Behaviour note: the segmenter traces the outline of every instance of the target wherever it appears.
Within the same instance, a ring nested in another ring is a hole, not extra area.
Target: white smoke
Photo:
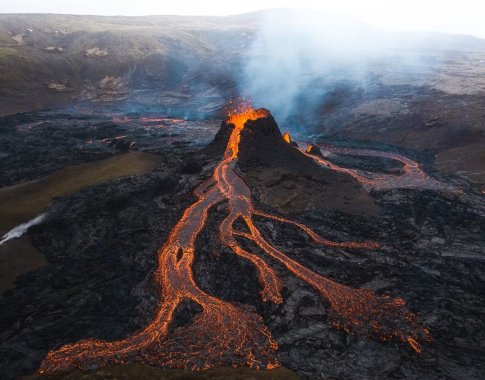
[[[242,93],[251,97],[254,103],[263,105],[271,110],[274,115],[281,119],[286,118],[292,111],[294,101],[303,90],[307,87],[315,74],[324,75],[344,63],[347,65],[372,51],[373,46],[368,43],[376,40],[371,37],[374,33],[372,29],[357,22],[353,24],[336,16],[332,17],[319,13],[310,13],[306,11],[274,10],[264,13],[261,22],[261,28],[246,57],[247,61],[243,75]]]
[[[393,71],[409,70],[419,66],[420,56],[414,52],[421,36],[408,36],[383,32],[346,16],[305,11],[289,10],[272,10],[263,13],[256,37],[248,52],[243,58],[243,71],[240,83],[240,92],[243,96],[251,98],[256,106],[269,108],[279,123],[283,124],[293,112],[303,96],[306,107],[303,112],[309,113],[321,103],[332,84],[344,81],[366,86],[370,72],[370,67],[385,57],[392,57]]]
[[[47,216],[44,214],[42,214],[25,223],[23,223],[17,226],[5,234],[0,241],[0,245],[1,245],[10,240],[21,237],[23,235],[27,232],[30,227],[40,224],[45,218]]]

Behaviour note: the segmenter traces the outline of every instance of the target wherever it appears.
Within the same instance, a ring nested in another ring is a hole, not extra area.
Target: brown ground
[[[34,248],[28,236],[24,236],[20,238],[11,240],[0,246],[0,294],[12,287],[13,284],[19,275],[32,271],[46,265],[46,261],[45,256]]]
[[[451,173],[465,178],[473,182],[481,184],[485,184],[485,147],[483,143],[478,143],[465,146],[455,147],[438,153],[436,159],[435,163],[438,169],[446,173]]]
[[[140,152],[134,152],[91,163],[68,167],[55,172],[39,180],[19,184],[0,189],[0,237],[14,227],[31,219],[40,214],[52,201],[53,197],[70,195],[86,187],[105,182],[124,176],[144,174],[154,168],[161,161],[158,156]],[[28,236],[9,241],[0,246],[0,295],[11,287],[18,276],[38,268],[46,264],[45,257],[33,247]]]
[[[137,175],[144,173],[154,168],[161,161],[158,156],[140,152],[134,152],[123,155],[119,155],[105,160],[68,167],[55,172],[41,179],[15,185],[0,189],[0,231],[1,235],[14,227],[31,219],[40,214],[51,202],[53,197],[64,196],[75,193],[85,187],[109,181],[122,176]]]

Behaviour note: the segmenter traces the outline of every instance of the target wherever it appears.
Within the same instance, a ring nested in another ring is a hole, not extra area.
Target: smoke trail
[[[40,224],[45,218],[47,216],[44,214],[42,214],[25,223],[23,223],[17,226],[5,234],[0,241],[0,245],[1,245],[10,240],[21,237],[23,235],[27,232],[30,227]]]

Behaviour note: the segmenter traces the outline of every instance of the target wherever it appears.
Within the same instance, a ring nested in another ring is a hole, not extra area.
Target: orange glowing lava
[[[280,262],[294,275],[307,283],[328,300],[331,308],[329,319],[332,324],[349,332],[363,334],[382,340],[399,339],[416,351],[421,351],[420,341],[428,341],[429,333],[417,323],[415,315],[406,310],[403,299],[377,295],[366,289],[353,289],[322,276],[290,258],[266,240],[252,219],[255,215],[295,226],[309,235],[316,243],[344,248],[376,249],[380,245],[374,242],[333,242],[325,239],[303,224],[256,210],[252,202],[250,188],[236,172],[241,132],[244,128],[246,121],[266,117],[270,114],[264,109],[254,110],[247,102],[232,107],[227,120],[233,127],[223,158],[215,168],[212,176],[193,191],[198,200],[187,208],[158,252],[158,269],[155,278],[161,292],[161,301],[154,319],[146,328],[125,339],[109,342],[91,339],[67,345],[49,353],[40,366],[39,373],[52,373],[75,367],[87,369],[99,366],[137,361],[154,365],[199,370],[217,366],[245,366],[270,369],[279,365],[275,355],[278,346],[260,317],[252,309],[232,304],[206,293],[197,286],[192,269],[195,256],[195,240],[206,223],[209,209],[218,203],[227,202],[229,212],[218,228],[221,242],[237,255],[253,264],[257,270],[262,289],[261,296],[265,302],[282,303],[281,282],[277,274],[260,255],[243,249],[236,239],[249,239],[257,245],[261,252]],[[200,304],[202,310],[189,325],[176,328],[171,332],[169,328],[177,308],[186,299]],[[249,232],[240,232],[233,227],[237,219],[244,221]]]
[[[290,144],[292,140],[291,139],[291,134],[290,136],[289,132],[285,132],[283,135],[283,139],[288,143]]]
[[[369,190],[372,189],[381,190],[397,188],[415,188],[436,190],[456,194],[461,192],[454,186],[440,181],[426,174],[421,168],[418,163],[397,153],[365,149],[347,148],[332,146],[326,146],[318,147],[333,154],[362,156],[371,157],[379,157],[386,158],[398,161],[403,164],[402,174],[369,173],[359,170],[342,167],[333,163],[325,158],[311,154],[314,145],[309,144],[305,150],[299,150],[304,154],[312,158],[322,166],[351,176],[355,179],[365,188]]]

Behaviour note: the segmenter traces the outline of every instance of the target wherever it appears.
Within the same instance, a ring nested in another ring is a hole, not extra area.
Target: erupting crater
[[[350,249],[379,249],[377,242],[336,242],[325,239],[303,224],[257,210],[252,201],[251,190],[237,172],[240,143],[243,130],[262,126],[281,135],[271,114],[266,109],[254,109],[246,102],[231,105],[226,122],[222,124],[221,132],[227,139],[223,158],[216,166],[211,177],[197,187],[194,192],[198,200],[188,207],[172,229],[165,243],[158,251],[158,267],[156,281],[161,293],[161,301],[152,322],[144,329],[127,338],[111,342],[96,340],[87,340],[67,345],[49,353],[40,366],[39,373],[53,373],[76,367],[83,369],[135,361],[161,366],[199,370],[219,366],[248,366],[252,368],[270,369],[279,365],[276,355],[278,346],[260,316],[252,309],[234,305],[206,293],[197,285],[192,268],[196,254],[195,240],[207,222],[209,208],[223,202],[227,203],[227,214],[219,226],[220,241],[236,254],[254,265],[262,288],[261,297],[265,302],[282,303],[282,284],[278,275],[263,258],[245,249],[238,243],[238,239],[249,239],[266,255],[282,264],[291,273],[314,288],[330,305],[329,321],[335,326],[351,333],[362,334],[383,341],[395,339],[405,342],[415,351],[421,351],[420,343],[430,340],[429,332],[419,324],[414,314],[407,310],[402,299],[376,295],[371,290],[350,288],[320,275],[287,256],[265,238],[253,221],[254,216],[271,219],[301,229],[316,243]],[[178,306],[187,300],[199,304],[202,311],[187,325],[169,329]],[[244,233],[234,227],[236,220],[242,220],[247,228]]]

